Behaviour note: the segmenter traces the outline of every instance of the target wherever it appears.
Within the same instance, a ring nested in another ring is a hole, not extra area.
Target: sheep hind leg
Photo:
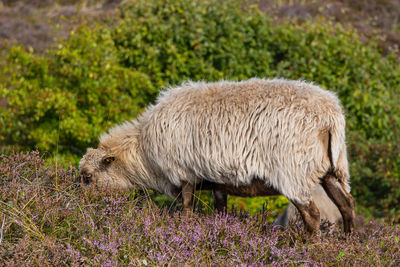
[[[350,233],[354,225],[354,198],[348,193],[344,190],[340,183],[333,175],[328,175],[322,179],[322,185],[324,189],[329,197],[335,204],[338,208],[343,218],[344,230],[345,233]]]
[[[213,192],[214,206],[218,213],[219,212],[227,212],[227,194],[224,192],[217,189],[213,189],[212,194]]]
[[[307,203],[307,204],[296,201],[291,201],[296,207],[298,210],[304,223],[305,229],[311,239],[316,241],[318,237],[319,232],[320,220],[320,213],[315,203],[311,200]]]
[[[188,217],[192,214],[193,210],[193,203],[195,186],[187,182],[183,184],[182,188],[182,192],[183,208],[182,214],[184,217]]]

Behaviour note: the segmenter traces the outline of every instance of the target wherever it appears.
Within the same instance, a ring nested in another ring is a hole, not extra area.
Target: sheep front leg
[[[188,217],[192,214],[193,210],[193,201],[195,186],[189,183],[190,182],[185,182],[182,187],[182,193],[183,205],[183,209],[182,216],[187,217]]]
[[[214,205],[215,209],[219,212],[227,212],[227,194],[224,192],[217,189],[213,189],[212,194],[213,192]]]
[[[350,233],[354,225],[354,219],[355,215],[354,210],[354,199],[350,194],[346,192],[335,177],[331,175],[327,175],[322,181],[322,185],[328,195],[338,208],[343,218],[344,229],[345,233]]]
[[[296,201],[292,201],[292,202],[296,207],[298,209],[301,216],[303,220],[305,228],[309,236],[312,240],[316,240],[318,236],[319,231],[320,219],[320,213],[315,203],[311,200],[307,203],[303,203]]]

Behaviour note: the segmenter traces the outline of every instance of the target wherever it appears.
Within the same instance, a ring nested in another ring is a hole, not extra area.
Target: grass
[[[189,219],[181,218],[179,209],[156,206],[150,198],[136,192],[100,192],[93,188],[81,188],[76,186],[76,169],[72,167],[56,169],[45,163],[37,151],[27,153],[16,153],[0,158],[0,213],[2,237],[0,247],[0,265],[8,266],[23,265],[102,265],[106,266],[129,265],[138,266],[155,265],[159,266],[174,265],[203,265],[207,266],[222,265],[271,265],[275,266],[298,265],[314,266],[325,265],[374,265],[395,266],[400,264],[400,226],[383,224],[376,221],[365,222],[359,217],[357,221],[357,229],[347,238],[339,228],[330,233],[323,231],[319,242],[308,242],[303,239],[302,225],[293,225],[287,230],[278,229],[268,222],[269,213],[265,211],[252,215],[239,213],[233,209],[229,214],[205,214],[197,212]]]

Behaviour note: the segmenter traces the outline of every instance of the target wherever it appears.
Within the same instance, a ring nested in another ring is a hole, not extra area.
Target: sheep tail
[[[345,138],[345,125],[344,120],[340,123],[336,123],[334,127],[331,127],[329,132],[330,144],[330,157],[332,172],[342,185],[346,192],[350,193],[350,187],[349,180],[350,176],[349,172],[346,147]]]

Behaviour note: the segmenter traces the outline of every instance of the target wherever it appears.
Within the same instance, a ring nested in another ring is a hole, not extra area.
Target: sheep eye
[[[115,159],[115,158],[111,156],[107,156],[109,157],[106,157],[102,160],[103,164],[108,165],[112,163]]]

